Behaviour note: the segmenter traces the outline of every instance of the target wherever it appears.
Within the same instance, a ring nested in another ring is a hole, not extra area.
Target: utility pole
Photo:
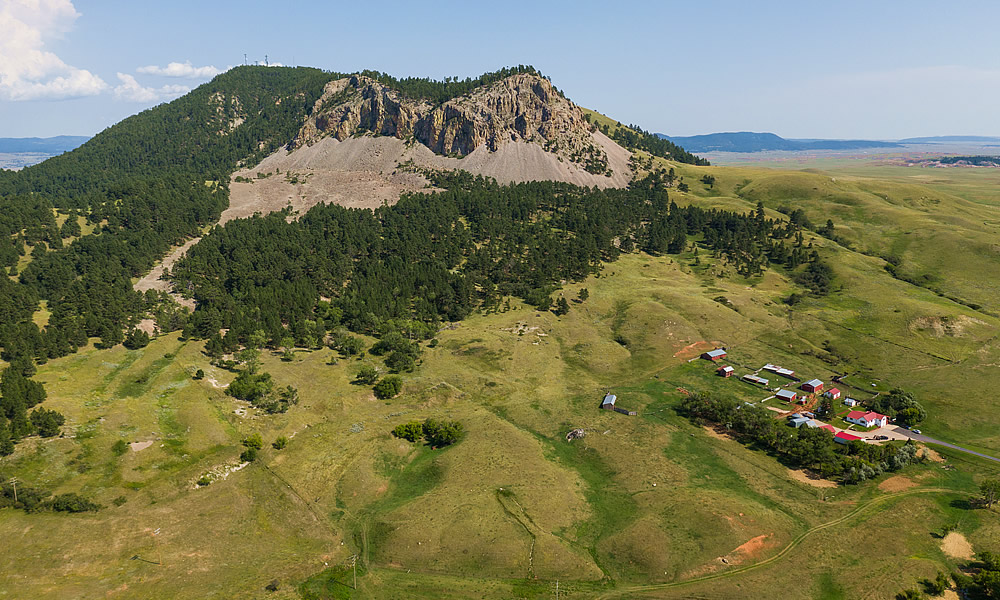
[[[244,66],[248,65],[247,64],[247,55],[248,54],[244,53]]]
[[[558,600],[559,596],[559,582],[557,579],[556,584],[556,600]]]
[[[357,590],[356,567],[358,555],[356,554],[351,557],[352,561],[354,584],[353,586],[354,590]]]
[[[265,55],[265,66],[269,66],[268,59],[268,55]]]
[[[13,487],[14,501],[16,505],[17,502],[17,498],[16,485],[18,481],[16,477],[13,477],[9,480]]]
[[[158,557],[158,564],[163,566],[162,555],[162,549],[158,540],[158,536],[161,530],[160,528],[157,528],[152,534],[157,551]]]

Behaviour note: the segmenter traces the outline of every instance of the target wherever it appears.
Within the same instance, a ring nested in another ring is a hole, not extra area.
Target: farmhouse
[[[851,441],[862,440],[862,438],[842,431],[842,432],[835,434],[834,439],[835,442],[843,444],[849,444]]]
[[[714,350],[706,352],[701,355],[701,358],[712,361],[716,361],[720,359],[725,357],[728,353],[723,349],[714,349]]]
[[[795,377],[794,371],[775,365],[768,363],[762,367],[762,369],[793,380],[798,382],[798,378]]]
[[[871,427],[875,426],[882,427],[886,426],[888,422],[888,416],[870,411],[866,412],[858,411],[851,411],[844,417],[845,421],[860,425],[864,427]]]
[[[828,398],[835,400],[839,399],[841,395],[841,391],[837,388],[832,388],[823,393],[823,395]]]
[[[800,386],[802,390],[810,393],[814,393],[821,392],[825,383],[817,379],[813,379],[804,383]]]
[[[717,372],[720,376],[728,378],[732,376],[735,370],[732,366],[727,365],[719,368]]]
[[[858,401],[852,398],[848,397],[843,400],[843,404],[846,406],[851,407],[858,405]]]
[[[774,395],[779,399],[787,402],[791,402],[795,401],[797,397],[797,393],[795,391],[786,389],[781,389]]]
[[[758,376],[753,374],[747,374],[742,377],[742,379],[750,383],[759,384],[765,386],[769,385],[769,380]]]

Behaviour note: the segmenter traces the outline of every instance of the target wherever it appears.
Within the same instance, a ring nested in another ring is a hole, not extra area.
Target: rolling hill
[[[532,67],[515,67],[456,82],[289,68],[238,67],[175,101],[128,118],[71,152],[19,173],[0,173],[0,258],[12,277],[0,278],[0,342],[5,369],[0,385],[0,479],[18,484],[0,483],[0,593],[13,597],[514,598],[571,597],[765,597],[777,587],[789,598],[887,597],[969,562],[942,539],[945,529],[977,551],[1000,548],[1000,516],[971,504],[981,482],[1000,473],[997,465],[943,446],[919,447],[914,465],[866,460],[865,445],[836,446],[825,431],[785,427],[786,413],[820,408],[818,397],[799,408],[740,378],[770,362],[835,385],[864,404],[905,389],[925,410],[924,433],[995,457],[1000,451],[993,385],[1000,358],[1000,291],[996,186],[980,172],[949,170],[946,185],[902,171],[893,177],[712,166],[682,148],[575,104]],[[704,396],[765,419],[777,435],[766,450],[736,429],[685,413],[687,400]],[[28,416],[30,401],[65,418],[48,437]],[[723,378],[701,352],[723,346],[737,377]],[[461,426],[458,443],[439,443],[425,431]],[[598,408],[610,390],[626,414]]]

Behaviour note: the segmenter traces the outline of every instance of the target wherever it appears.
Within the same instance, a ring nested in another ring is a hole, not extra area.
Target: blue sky
[[[650,130],[676,135],[745,130],[774,132],[786,137],[881,138],[954,134],[1000,135],[1000,37],[993,31],[1000,20],[1000,3],[990,2],[736,2],[689,0],[682,2],[545,2],[312,2],[303,0],[293,3],[213,0],[157,2],[106,0],[0,0],[0,137],[89,135],[208,80],[212,74],[248,59],[345,71],[371,68],[402,76],[468,76],[514,64],[534,64],[577,103]]]

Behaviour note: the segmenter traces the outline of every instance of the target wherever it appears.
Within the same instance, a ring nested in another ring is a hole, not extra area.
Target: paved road
[[[895,427],[894,431],[899,434],[919,442],[941,446],[984,458],[996,462],[1000,462],[1000,458],[984,454],[971,450],[946,442],[935,439],[921,434],[917,434],[901,427]]]

